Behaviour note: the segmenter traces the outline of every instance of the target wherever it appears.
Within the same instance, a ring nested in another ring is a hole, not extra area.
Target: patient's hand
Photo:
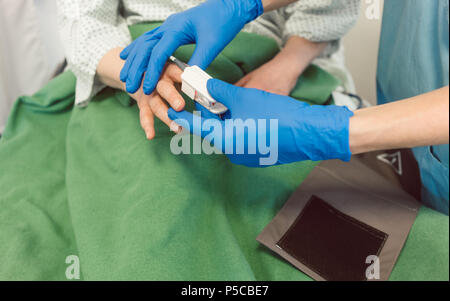
[[[248,74],[235,84],[238,86],[249,88],[254,88],[281,95],[289,95],[296,85],[298,78],[312,61],[316,57],[322,52],[327,43],[314,43],[297,36],[292,36],[287,42],[285,46],[275,58]]]
[[[287,72],[282,61],[278,59],[274,59],[248,74],[235,84],[238,86],[248,88],[254,88],[277,94],[288,96],[296,84],[298,77],[297,72]]]
[[[149,95],[144,94],[142,87],[134,94],[129,95],[136,100],[140,111],[140,120],[141,126],[144,130],[149,141],[155,137],[154,122],[154,115],[162,121],[173,131],[178,132],[181,128],[171,120],[170,120],[167,114],[168,108],[167,102],[175,111],[182,111],[186,103],[176,87],[181,81],[181,70],[173,64],[167,64],[163,72],[162,76],[157,85],[156,91]]]
[[[184,109],[184,100],[176,89],[176,85],[181,82],[181,75],[182,71],[173,64],[167,65],[161,77],[156,91],[150,95],[145,95],[142,89],[142,85],[136,93],[130,95],[138,104],[140,111],[140,119],[141,125],[145,132],[148,139],[152,139],[155,137],[154,122],[154,115],[161,120],[174,131],[178,131],[180,127],[175,124],[169,119],[167,114],[168,108],[167,102],[175,111],[180,111]],[[125,84],[120,81],[120,72],[125,62],[119,58],[119,54],[123,48],[115,48],[108,51],[100,61],[97,67],[97,75],[102,83],[108,86],[125,91]]]

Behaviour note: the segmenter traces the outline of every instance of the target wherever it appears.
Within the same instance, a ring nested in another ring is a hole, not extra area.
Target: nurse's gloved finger
[[[145,71],[147,67],[150,56],[154,46],[158,42],[155,40],[153,40],[142,44],[137,51],[136,55],[130,68],[128,72],[126,83],[127,92],[134,93],[140,88]]]
[[[134,41],[126,47],[120,52],[120,57],[122,60],[126,60],[137,42],[137,40]]]
[[[120,74],[120,79],[122,82],[126,82],[128,77],[129,70],[131,67],[135,58],[137,50],[135,49],[137,48],[133,48],[131,52],[128,56],[123,67],[122,68]]]
[[[155,34],[158,32],[160,27],[158,27],[154,29],[144,34],[145,35],[138,38],[131,43],[124,49],[122,50],[120,54],[120,58],[123,60],[126,60],[131,52],[136,46],[136,44],[142,41],[142,39],[146,39],[146,40],[155,38]]]
[[[209,135],[214,129],[218,127],[224,130],[224,126],[222,121],[215,119],[205,119],[186,111],[177,112],[170,107],[168,114],[169,118],[181,126],[188,130],[193,134],[209,140],[210,136]],[[219,148],[222,149],[222,147]]]
[[[207,83],[207,87],[208,91],[213,98],[227,107],[231,110],[236,102],[235,99],[241,99],[241,95],[245,88],[235,86],[227,83],[220,80],[214,79],[210,79]]]
[[[152,53],[143,84],[143,89],[145,94],[149,94],[153,92],[161,75],[163,69],[168,59],[175,51],[181,45],[180,40],[175,34],[166,33],[159,41],[154,48]]]
[[[154,118],[153,113],[147,100],[146,99],[142,99],[137,102],[140,112],[140,122],[141,126],[145,133],[148,140],[149,139],[150,140],[154,138],[155,134],[154,125]]]
[[[171,108],[168,111],[168,115],[170,119],[174,121],[177,124],[194,134],[201,135],[202,131],[201,130],[201,122],[194,122],[194,116],[192,113],[185,111],[177,112]]]
[[[184,109],[185,103],[184,99],[183,98],[174,85],[174,83],[168,79],[162,78],[158,83],[156,89],[159,95],[169,103],[171,107],[177,111],[180,111]]]
[[[143,37],[146,41],[152,40],[155,39],[160,39],[162,37],[163,33],[160,29],[161,28],[159,25],[158,27],[146,33]]]
[[[216,119],[220,120],[219,116],[211,112],[205,108],[205,107],[200,104],[196,102],[195,103],[195,110],[201,113],[201,117],[207,119]]]
[[[220,50],[219,51],[214,48],[211,44],[212,43],[207,43],[200,40],[197,43],[196,47],[192,56],[188,63],[188,65],[194,66],[195,65],[199,66],[201,69],[205,70],[217,56],[219,54]]]
[[[149,97],[149,104],[152,111],[156,117],[157,117],[170,128],[172,123],[172,120],[168,117],[167,110],[168,112],[168,107],[160,96],[156,93],[153,93],[149,96],[143,96],[145,97]]]

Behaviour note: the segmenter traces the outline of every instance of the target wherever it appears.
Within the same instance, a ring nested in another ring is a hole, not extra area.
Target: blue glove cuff
[[[297,152],[300,156],[297,161],[309,160],[316,161],[338,159],[345,161],[350,161],[352,155],[349,144],[349,130],[350,118],[355,114],[346,107],[330,105],[331,106],[320,106],[315,105],[301,108],[299,113],[295,114],[300,116],[297,123],[292,126],[294,130],[294,140],[297,144]]]
[[[248,7],[248,15],[249,17],[246,23],[248,23],[254,20],[264,13],[264,9],[263,7],[262,0],[240,0],[247,2],[246,6]]]
[[[352,155],[349,143],[349,130],[350,118],[355,114],[344,106],[329,106],[325,108],[329,114],[324,114],[324,118],[327,118],[330,123],[328,125],[328,129],[322,129],[322,134],[321,136],[323,145],[321,147],[321,151],[318,151],[319,160],[339,159],[346,162],[350,161]]]
[[[342,107],[343,112],[342,117],[340,121],[342,127],[339,133],[340,137],[343,137],[340,141],[340,147],[337,148],[342,150],[342,153],[337,156],[337,158],[342,160],[343,161],[347,162],[351,160],[352,154],[350,147],[349,131],[350,123],[350,118],[354,116],[354,113],[346,108],[347,107]]]
[[[329,145],[332,152],[325,155],[324,159],[339,159],[346,162],[350,161],[352,154],[350,149],[349,140],[349,130],[350,118],[355,114],[344,106],[333,106],[335,118],[333,127],[335,132],[329,137]]]

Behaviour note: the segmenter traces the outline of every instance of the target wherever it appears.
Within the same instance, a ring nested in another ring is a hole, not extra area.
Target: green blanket
[[[311,279],[258,244],[255,238],[314,167],[316,163],[308,162],[263,169],[253,169],[232,165],[223,155],[173,155],[168,148],[172,133],[160,122],[155,122],[157,138],[148,142],[139,124],[137,106],[123,106],[130,101],[125,94],[108,88],[96,96],[86,110],[74,106],[75,77],[68,71],[54,79],[35,95],[18,98],[10,115],[4,135],[0,140],[0,280],[66,280],[66,256],[78,255],[81,266],[81,279],[88,280],[309,280]],[[448,217],[423,207],[391,278],[395,280],[448,279],[449,255]],[[217,59],[208,70],[213,76],[233,82],[274,56],[279,49],[272,40],[242,32]],[[313,65],[300,79],[293,97],[315,103],[325,103],[338,83],[334,78]],[[155,25],[138,25],[130,29],[134,37]],[[187,59],[192,52],[192,45],[177,51],[178,58]]]

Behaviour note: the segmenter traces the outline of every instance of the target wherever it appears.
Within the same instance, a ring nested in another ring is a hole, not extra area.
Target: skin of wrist
[[[365,149],[369,144],[367,140],[369,136],[366,132],[364,124],[364,119],[362,110],[358,110],[354,112],[354,116],[350,117],[349,128],[349,144],[351,152],[355,155],[365,152]]]
[[[126,83],[120,81],[120,72],[125,62],[120,59],[119,55],[123,48],[119,47],[109,50],[103,57],[100,61],[97,67],[97,75],[102,83],[110,87],[126,91]],[[138,101],[140,97],[139,89],[135,94],[129,94],[134,100]]]
[[[123,90],[125,91],[125,83],[120,81],[120,72],[125,63],[124,61],[120,59],[119,54],[123,49],[122,47],[118,47],[108,51],[102,58],[99,62],[97,66],[96,73],[101,82],[107,86]]]
[[[379,120],[376,113],[384,106],[377,106],[375,107],[371,107],[358,110],[354,112],[354,116],[350,118],[349,131],[349,143],[352,154],[359,154],[374,151],[380,149],[392,149],[388,146],[379,148],[380,142],[384,140],[383,137],[386,133],[391,132],[393,128],[395,128],[396,121],[390,123]]]

